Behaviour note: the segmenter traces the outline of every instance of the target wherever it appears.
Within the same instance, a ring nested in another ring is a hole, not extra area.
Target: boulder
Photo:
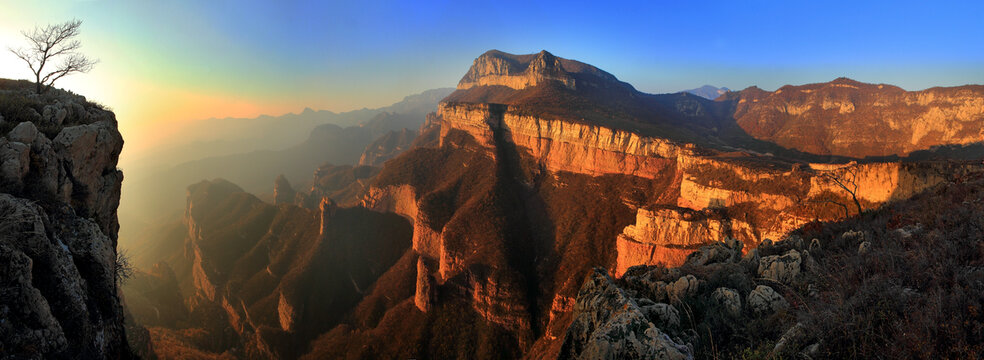
[[[759,260],[758,272],[759,276],[775,281],[786,284],[791,283],[800,272],[802,261],[802,256],[797,250],[790,250],[782,256],[775,255],[763,257]]]
[[[0,138],[0,186],[13,186],[15,190],[19,191],[23,185],[23,179],[29,171],[30,167],[30,147],[20,142],[11,142],[4,138]]]
[[[715,243],[700,248],[687,256],[685,263],[691,265],[700,266],[715,263],[729,262],[735,258],[735,252],[723,243]]]
[[[68,112],[61,103],[55,103],[55,104],[44,106],[42,113],[42,119],[45,124],[49,124],[55,126],[61,126],[64,122],[68,114]]]
[[[640,308],[643,314],[652,322],[661,328],[672,327],[678,327],[680,324],[680,314],[678,310],[670,304],[662,303],[656,303],[649,305],[641,306]]]
[[[729,315],[737,317],[741,314],[742,307],[740,294],[736,290],[728,288],[722,287],[717,289],[712,293],[712,297]]]
[[[589,275],[579,293],[574,307],[573,320],[567,331],[558,358],[573,359],[693,359],[692,349],[676,342],[647,319],[642,310],[613,282],[604,269],[596,268]]]
[[[781,295],[768,286],[760,285],[753,289],[746,298],[746,302],[751,309],[756,313],[762,315],[770,314],[784,309],[788,308],[789,304]]]
[[[867,241],[864,241],[859,244],[858,249],[857,251],[859,255],[864,255],[871,251],[871,243]]]
[[[696,277],[688,274],[680,278],[667,286],[667,293],[671,300],[678,300],[691,295],[695,294],[698,290],[699,283]]]
[[[33,144],[39,133],[39,132],[36,126],[30,122],[21,122],[8,133],[8,138],[10,141],[19,142],[25,144]]]

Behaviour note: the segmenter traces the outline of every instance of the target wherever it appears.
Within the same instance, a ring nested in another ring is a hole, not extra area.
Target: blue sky
[[[557,55],[593,64],[646,92],[671,92],[707,84],[740,89],[754,85],[771,90],[783,85],[829,81],[841,75],[868,82],[896,84],[910,90],[984,82],[984,2],[746,1],[715,2],[655,1],[638,2],[518,1],[475,2],[463,1],[246,1],[0,0],[0,46],[18,46],[18,31],[39,24],[60,22],[73,18],[83,19],[83,49],[102,61],[92,73],[67,79],[62,85],[117,108],[125,135],[159,134],[161,124],[213,117],[279,114],[309,107],[339,111],[388,105],[409,94],[433,88],[454,86],[477,56],[490,49],[527,54],[545,49]],[[7,52],[0,54],[0,77],[27,77]]]

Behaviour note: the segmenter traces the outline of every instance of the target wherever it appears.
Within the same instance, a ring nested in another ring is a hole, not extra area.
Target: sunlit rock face
[[[893,199],[906,198],[964,170],[960,164],[876,163],[825,165],[771,156],[735,147],[719,147],[704,140],[688,143],[683,135],[630,129],[635,126],[616,117],[579,118],[597,101],[620,104],[610,99],[599,100],[565,61],[542,53],[516,57],[492,53],[481,56],[453,94],[440,104],[420,133],[437,132],[434,142],[393,159],[379,175],[386,179],[369,186],[361,204],[375,211],[396,213],[413,222],[413,249],[418,258],[415,276],[413,308],[431,315],[449,298],[433,297],[436,292],[465,302],[485,321],[519,333],[540,336],[528,350],[532,354],[557,354],[566,324],[570,323],[576,289],[566,284],[542,285],[535,308],[522,298],[528,296],[530,276],[514,276],[518,261],[498,259],[503,241],[493,236],[506,229],[506,223],[485,224],[487,213],[473,211],[475,207],[496,208],[493,201],[480,195],[492,190],[495,200],[519,195],[525,209],[512,212],[533,214],[546,208],[553,210],[518,222],[560,233],[571,223],[552,217],[565,210],[581,211],[570,205],[553,205],[547,193],[567,189],[601,198],[616,197],[622,210],[633,215],[618,219],[613,231],[582,246],[612,255],[599,263],[619,278],[632,266],[660,264],[677,267],[702,246],[733,239],[747,252],[768,239],[775,240],[814,220],[832,220],[857,212],[852,195],[857,195],[861,209],[870,209]],[[672,111],[675,117],[649,119],[642,127],[673,130],[673,121],[720,116],[720,110],[702,100],[684,97],[658,97],[650,111]],[[561,245],[533,257],[536,280],[584,275],[587,264],[554,266],[575,261],[549,252],[566,250]],[[628,181],[641,188],[637,196],[610,194],[596,184],[569,182],[568,174],[607,181]],[[646,97],[612,78],[594,76],[595,85],[627,97]],[[581,108],[577,111],[552,107],[555,94]],[[495,193],[496,187],[513,182],[519,185],[506,195]],[[850,105],[830,102],[826,107],[849,113]],[[526,335],[517,335],[517,342],[527,350]],[[849,192],[835,183],[839,181],[852,184]],[[532,66],[540,59],[550,66]],[[580,231],[599,229],[600,224]]]
[[[575,61],[559,58],[544,50],[537,54],[523,55],[515,55],[493,50],[484,54],[475,60],[469,71],[461,80],[458,85],[458,89],[466,89],[477,86],[503,86],[519,90],[549,82],[557,82],[568,88],[575,88],[580,85],[588,86],[591,84],[578,84],[578,76],[582,81],[591,82],[593,77],[603,81],[616,81],[614,76],[592,66]]]
[[[894,155],[901,155],[943,144],[965,144],[984,141],[984,134],[980,130],[984,124],[984,86],[940,87],[910,92],[894,86],[881,84],[867,84],[840,77],[832,82],[797,86],[785,86],[771,93],[754,87],[736,93],[737,105],[734,116],[738,124],[751,135],[759,139],[774,142],[782,146],[816,154],[826,154],[856,157]]]
[[[116,248],[118,227],[117,212],[123,175],[116,167],[123,143],[114,114],[87,102],[84,97],[53,89],[44,95],[28,95],[18,90],[0,89],[0,100],[38,102],[44,111],[30,110],[26,118],[7,117],[0,121],[17,123],[7,134],[0,134],[0,295],[0,356],[16,358],[125,358],[131,356],[126,340],[118,280],[119,268]]]

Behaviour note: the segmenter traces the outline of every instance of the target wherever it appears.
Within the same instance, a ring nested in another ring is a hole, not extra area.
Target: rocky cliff
[[[396,131],[391,131],[381,136],[368,145],[359,160],[359,166],[380,166],[386,161],[408,149],[417,135],[417,131],[407,129]]]
[[[0,292],[0,353],[17,358],[125,358],[131,356],[124,331],[123,311],[119,288],[123,272],[116,249],[118,225],[117,213],[123,176],[116,166],[123,142],[113,113],[89,102],[83,97],[55,89],[43,95],[29,94],[30,83],[5,81],[0,82],[0,127],[4,130],[0,142]]]
[[[778,156],[753,150],[770,148],[737,130],[727,99],[712,103],[686,95],[665,96],[642,94],[616,80],[570,64],[548,53],[516,56],[491,51],[481,56],[453,93],[441,103],[423,131],[440,131],[435,140],[388,162],[364,198],[363,206],[382,212],[396,212],[414,223],[413,250],[418,256],[414,304],[429,317],[440,316],[440,304],[457,299],[467,304],[481,320],[513,333],[519,351],[539,356],[559,354],[565,327],[574,319],[578,284],[563,280],[587,275],[589,262],[605,267],[617,277],[637,265],[680,265],[702,246],[734,238],[744,251],[780,238],[809,223],[838,219],[892,200],[904,199],[980,166],[974,164],[949,162],[915,163],[858,162],[829,165],[808,162],[817,158],[807,153],[785,152]],[[508,254],[518,246],[498,234],[530,242],[523,258]],[[366,334],[354,333],[329,337],[331,341],[364,341]],[[494,287],[495,298],[482,294]],[[499,211],[513,214],[508,218],[497,215]],[[608,208],[606,216],[592,212]],[[539,340],[527,342],[530,333]]]
[[[155,270],[132,288],[153,289],[162,285],[147,283],[157,278],[174,276],[179,289],[180,302],[157,300],[148,305],[130,308],[138,318],[148,319],[155,351],[162,358],[189,356],[181,354],[195,353],[201,356],[232,356],[246,358],[297,358],[311,339],[339,324],[380,276],[400,260],[410,245],[410,225],[397,215],[372,212],[363,209],[339,208],[330,198],[324,197],[313,210],[300,207],[293,203],[267,204],[228,181],[218,179],[189,186],[185,216],[186,232],[179,240],[183,246],[170,250],[178,254],[161,254],[169,263],[154,267],[174,267],[173,272],[159,276]],[[196,333],[197,341],[181,340],[190,332]]]
[[[470,358],[474,357],[583,358],[632,356],[709,357],[704,334],[692,330],[744,319],[777,342],[775,320],[795,304],[783,286],[809,287],[801,278],[814,273],[819,254],[811,242],[788,234],[870,211],[964,177],[980,168],[979,162],[890,162],[822,156],[784,148],[747,134],[733,116],[739,100],[726,96],[715,102],[689,94],[646,95],[594,67],[548,54],[513,55],[492,51],[481,55],[453,92],[427,118],[412,146],[378,168],[323,166],[317,170],[312,192],[295,204],[267,205],[236,189],[222,195],[223,182],[207,182],[191,188],[188,205],[187,271],[195,310],[218,309],[218,323],[231,325],[237,334],[217,349],[258,357],[353,358]],[[394,234],[359,235],[392,221]],[[313,315],[313,304],[330,303],[331,312]],[[306,291],[331,288],[331,298]],[[668,271],[659,264],[684,267]]]
[[[984,174],[977,170],[939,184],[907,200],[897,201],[858,217],[799,229],[779,242],[769,242],[743,254],[742,243],[731,239],[705,246],[688,256],[681,267],[641,266],[630,268],[621,279],[611,279],[602,268],[587,275],[574,305],[576,317],[566,332],[561,358],[648,358],[937,358],[979,357],[982,352],[976,332],[981,322],[980,314],[961,310],[982,306],[981,283],[970,279],[983,275],[977,266],[984,258],[980,252],[967,253],[966,249],[981,247],[981,200]],[[950,331],[936,330],[953,325]],[[925,315],[912,316],[913,310]]]
[[[968,144],[984,141],[984,135],[980,130],[984,124],[984,86],[939,87],[918,91],[907,91],[895,86],[883,84],[866,84],[842,77],[831,82],[796,86],[785,86],[771,93],[754,87],[729,95],[730,101],[737,101],[734,118],[742,128],[757,139],[770,141],[785,147],[816,154],[827,154],[854,157],[896,155],[903,156],[911,152],[945,144]]]

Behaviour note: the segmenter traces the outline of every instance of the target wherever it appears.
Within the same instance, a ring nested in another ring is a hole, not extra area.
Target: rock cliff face
[[[953,162],[895,162],[857,161],[787,150],[746,133],[733,116],[740,101],[733,92],[714,102],[688,94],[647,95],[593,67],[545,53],[516,56],[493,51],[480,56],[458,86],[427,119],[410,148],[376,168],[321,166],[310,194],[299,200],[300,207],[285,203],[274,207],[216,181],[193,187],[189,193],[188,278],[195,280],[192,312],[212,309],[220,314],[218,323],[235,328],[237,342],[224,344],[218,349],[262,357],[298,357],[297,349],[311,349],[306,358],[461,358],[485,355],[535,358],[708,357],[705,335],[693,332],[704,320],[717,324],[752,318],[756,328],[767,328],[797,303],[787,296],[785,285],[809,285],[799,280],[816,273],[818,245],[787,235],[809,223],[840,219],[914,194],[973,172],[980,164]],[[331,299],[307,290],[331,289]],[[376,229],[388,221],[393,223],[392,233]],[[682,270],[638,265],[683,265]],[[692,312],[708,310],[706,317],[694,318]],[[330,311],[309,304],[329,303]],[[842,141],[836,137],[823,139],[824,144]]]
[[[980,131],[984,123],[984,86],[940,87],[910,92],[894,86],[882,84],[867,84],[844,78],[827,83],[783,87],[772,93],[753,87],[734,94],[730,97],[737,101],[734,117],[740,127],[756,138],[776,143],[782,146],[816,154],[828,154],[854,157],[900,155],[942,144],[965,144],[984,141],[984,135]]]
[[[505,86],[513,89],[520,90],[550,82],[560,83],[565,87],[573,89],[579,86],[596,86],[601,82],[610,82],[617,81],[614,76],[590,65],[571,60],[559,58],[544,50],[537,54],[523,55],[515,55],[493,50],[477,58],[468,72],[458,84],[458,89],[466,89],[477,86]]]
[[[278,205],[281,204],[296,203],[297,192],[293,188],[285,176],[282,174],[275,179],[274,186],[274,203]]]
[[[223,354],[246,358],[296,358],[313,338],[339,324],[377,279],[406,253],[410,246],[410,225],[397,215],[378,213],[356,208],[340,208],[329,198],[322,198],[314,211],[289,203],[273,205],[264,203],[228,181],[218,179],[189,186],[185,219],[187,229],[181,253],[164,256],[173,262],[178,283],[187,284],[180,295],[184,300],[178,307],[188,306],[187,310],[170,312],[175,323],[187,324],[187,329],[167,327],[150,327],[155,349],[161,358],[175,357],[191,348],[215,356]],[[192,330],[209,346],[189,345],[176,346],[172,339],[180,337]],[[146,308],[134,309],[143,318],[159,313],[160,309]]]
[[[386,161],[408,149],[417,135],[416,131],[408,129],[404,129],[397,131],[391,131],[381,136],[367,146],[358,162],[359,166],[380,166]]]
[[[697,249],[681,267],[641,266],[631,268],[620,278],[611,280],[602,268],[587,275],[574,305],[576,317],[566,332],[561,358],[617,359],[642,350],[666,349],[661,353],[645,358],[672,357],[676,348],[695,358],[832,358],[869,357],[909,358],[914,357],[978,357],[982,351],[974,346],[955,345],[980,342],[972,329],[958,326],[947,332],[936,331],[938,324],[971,324],[980,322],[977,314],[954,310],[983,303],[977,294],[984,283],[957,280],[958,286],[938,285],[940,271],[962,278],[976,276],[981,271],[967,263],[980,263],[984,255],[965,251],[981,244],[979,235],[982,209],[982,197],[984,171],[963,173],[956,181],[947,181],[909,199],[896,201],[858,217],[806,227],[777,242],[765,243],[742,256],[742,243],[729,239]],[[912,318],[908,309],[915,304],[928,318]],[[933,304],[932,298],[948,300]],[[933,323],[932,330],[919,328]],[[896,257],[891,265],[884,260]]]
[[[32,95],[14,86],[0,88],[0,95],[7,107],[0,107],[0,125],[6,132],[0,139],[0,277],[0,351],[6,356],[31,358],[124,358],[131,356],[124,332],[123,312],[118,286],[120,270],[116,250],[118,225],[117,214],[122,176],[116,165],[123,143],[114,114],[87,102],[85,98],[54,89],[42,96]],[[8,104],[24,104],[16,109]]]
[[[653,179],[672,173],[676,180],[660,195],[677,194],[673,202],[679,209],[638,209],[639,223],[626,229],[617,239],[616,276],[632,265],[663,263],[677,266],[696,247],[731,236],[753,246],[766,239],[776,239],[814,219],[832,219],[838,216],[832,206],[849,204],[850,194],[833,180],[842,179],[866,206],[909,197],[943,180],[943,175],[961,171],[962,167],[949,164],[874,163],[811,167],[795,160],[764,165],[751,153],[726,153],[664,138],[642,135],[601,125],[586,124],[562,114],[529,115],[518,105],[478,103],[443,102],[437,112],[443,141],[451,133],[464,132],[476,139],[491,156],[495,156],[495,138],[496,134],[528,156],[542,169],[551,172],[568,172],[593,176],[624,175]],[[691,218],[704,209],[720,209],[713,217],[699,216],[699,221]],[[473,91],[463,87],[460,91]]]
[[[417,255],[415,308],[437,318],[441,304],[457,299],[464,302],[485,322],[500,326],[513,334],[520,351],[538,356],[559,354],[566,324],[572,322],[577,285],[559,280],[586,275],[589,262],[607,267],[612,274],[622,277],[633,265],[682,265],[699,247],[735,238],[739,253],[780,238],[814,220],[834,220],[857,212],[854,196],[860,209],[871,209],[884,202],[908,197],[979,166],[960,163],[848,163],[837,165],[810,164],[811,154],[784,153],[783,158],[741,148],[756,141],[734,132],[727,97],[713,103],[685,95],[657,96],[639,93],[610,76],[590,75],[591,81],[578,81],[584,72],[547,53],[517,56],[492,51],[479,58],[454,93],[442,102],[421,133],[439,131],[437,138],[389,162],[364,197],[363,206],[377,211],[397,213],[414,223],[413,250]],[[508,258],[515,245],[498,237],[503,233],[530,241],[532,259]],[[571,214],[581,221],[589,217],[586,207],[607,208],[612,216],[593,218],[593,223],[572,232]],[[562,199],[560,195],[594,202],[583,208]],[[596,260],[589,260],[571,247],[592,248]],[[500,223],[495,211],[507,211],[517,216]],[[696,284],[680,283],[678,292],[687,295]],[[489,218],[493,221],[465,225],[467,221]],[[586,243],[577,243],[576,236],[594,237]],[[721,290],[722,298],[732,299],[734,293]],[[540,298],[534,303],[522,301],[524,297]],[[343,336],[332,341],[357,341]],[[530,344],[528,333],[539,339]]]

